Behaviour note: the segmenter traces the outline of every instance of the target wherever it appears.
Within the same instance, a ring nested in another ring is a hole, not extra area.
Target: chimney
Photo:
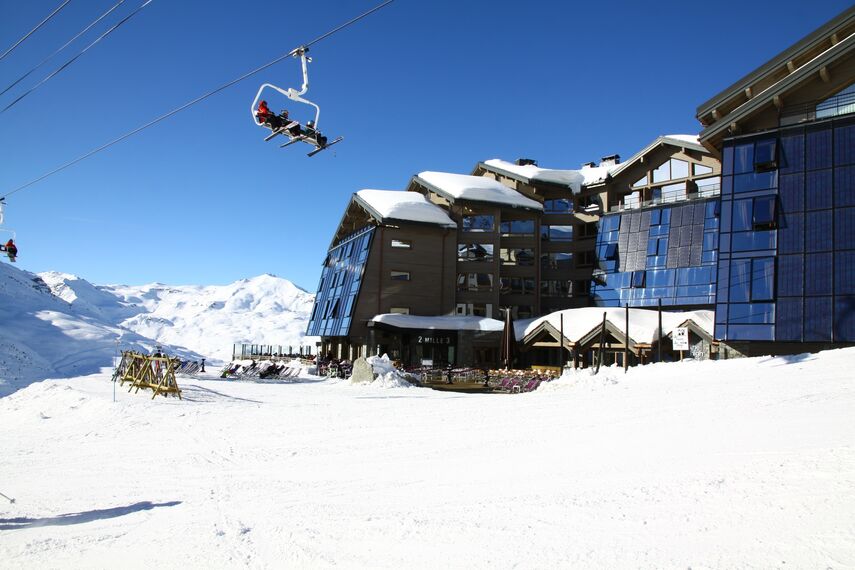
[[[592,168],[596,167],[596,163],[594,162],[585,162],[587,163],[582,163],[581,167],[584,168]]]
[[[518,158],[515,163],[519,166],[524,166],[528,165],[537,166],[537,161],[533,159],[525,158]]]
[[[606,156],[601,158],[600,167],[608,166],[614,166],[620,163],[620,156],[617,154]]]

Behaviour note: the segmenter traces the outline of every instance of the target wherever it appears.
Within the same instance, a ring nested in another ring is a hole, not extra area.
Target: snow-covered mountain
[[[150,350],[159,343],[171,353],[189,359],[207,358],[214,365],[230,358],[232,345],[240,342],[299,346],[306,343],[303,337],[314,296],[283,279],[268,274],[222,286],[170,286],[159,284],[136,286],[117,285],[98,286],[74,275],[56,272],[34,274],[0,262],[0,397],[36,380],[89,374],[110,365],[118,349]]]

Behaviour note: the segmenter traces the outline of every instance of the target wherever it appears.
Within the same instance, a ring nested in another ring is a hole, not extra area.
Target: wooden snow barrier
[[[131,384],[129,391],[136,389],[135,393],[141,389],[151,389],[153,393],[152,400],[160,393],[165,397],[173,393],[181,399],[181,392],[176,380],[175,371],[180,362],[178,358],[171,357],[161,354],[147,355],[133,351],[123,351],[121,361],[117,370],[118,378],[122,386],[126,381]]]

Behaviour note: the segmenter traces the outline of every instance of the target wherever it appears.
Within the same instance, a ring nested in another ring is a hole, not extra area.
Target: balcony
[[[815,101],[787,107],[782,110],[780,118],[780,126],[788,126],[821,120],[844,115],[855,113],[855,92],[845,92],[819,102]]]

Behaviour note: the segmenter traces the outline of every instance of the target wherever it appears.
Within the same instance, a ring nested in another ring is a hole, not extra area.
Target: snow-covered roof
[[[607,322],[622,333],[626,334],[626,309],[617,307],[585,307],[554,312],[535,320],[526,327],[524,336],[528,335],[546,321],[556,330],[561,330],[561,318],[563,314],[563,329],[565,339],[570,342],[577,342],[602,325],[603,313],[606,313]],[[658,310],[631,308],[629,312],[629,338],[636,343],[651,343],[657,340],[658,320]],[[714,319],[712,311],[703,310],[679,312],[662,312],[662,335],[666,336],[675,328],[690,320],[712,336]]]
[[[364,207],[370,211],[382,221],[391,220],[404,221],[433,224],[449,228],[456,228],[456,224],[443,209],[427,200],[424,196],[418,193],[394,190],[363,189],[355,193],[356,200]]]
[[[384,324],[398,328],[405,329],[452,330],[497,331],[502,331],[504,327],[503,321],[484,317],[470,316],[427,316],[409,315],[393,313],[375,315],[370,321]]]
[[[479,176],[466,175],[429,171],[425,171],[418,174],[414,179],[420,184],[452,200],[463,200],[477,202],[484,202],[526,209],[542,211],[543,207],[541,203],[531,199],[493,179]]]
[[[565,186],[575,194],[580,193],[583,187],[605,181],[610,174],[621,166],[612,164],[600,166],[592,166],[586,165],[577,170],[569,169],[551,169],[543,168],[533,165],[520,165],[499,159],[490,159],[480,163],[485,169],[519,179],[529,183],[543,182]]]

